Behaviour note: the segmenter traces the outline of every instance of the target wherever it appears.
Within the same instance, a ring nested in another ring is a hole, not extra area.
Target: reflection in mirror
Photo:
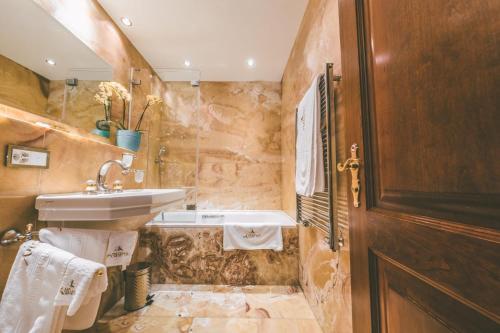
[[[75,36],[41,8],[31,0],[1,0],[0,5],[0,103],[33,113],[91,132],[96,128],[96,121],[104,118],[104,108],[94,98],[100,82],[112,80],[112,67],[94,53]]]

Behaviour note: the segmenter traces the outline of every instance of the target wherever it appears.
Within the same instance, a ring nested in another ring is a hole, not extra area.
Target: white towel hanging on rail
[[[299,104],[297,109],[296,140],[296,168],[295,185],[297,194],[310,197],[316,192],[323,191],[325,184],[323,164],[323,153],[321,135],[321,124],[319,82],[319,76],[316,76]]]

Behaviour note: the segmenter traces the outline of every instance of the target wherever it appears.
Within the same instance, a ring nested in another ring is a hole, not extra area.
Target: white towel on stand
[[[61,228],[51,227],[41,229],[39,233],[39,238],[42,242],[51,244],[56,247],[67,251],[79,257],[100,263],[104,263],[104,260],[110,235],[110,231],[102,230],[83,229],[75,228]]]
[[[41,229],[39,233],[40,240],[70,252],[81,258],[91,260],[105,265],[109,267],[119,265],[124,266],[129,265],[137,242],[138,234],[136,231],[113,231],[73,228],[59,228],[51,227]],[[68,315],[64,322],[64,329],[71,330],[81,330],[91,327],[94,323],[100,302],[101,296],[100,292],[92,298],[84,301],[78,312],[72,315]],[[102,282],[105,280],[98,280]]]
[[[114,232],[111,232],[106,253],[104,262],[107,267],[120,265],[123,266],[130,264],[137,241],[138,237],[138,232],[134,231],[118,231]]]
[[[239,249],[250,250],[269,249],[277,251],[283,251],[283,242],[281,226],[277,225],[247,224],[229,224],[224,224],[223,243],[224,250],[232,250]]]
[[[0,322],[2,332],[17,333],[57,333],[62,331],[59,324],[63,318],[60,311],[56,311],[54,300],[59,290],[68,263],[76,257],[72,254],[47,244],[34,241],[28,241],[20,246],[18,253],[10,272],[0,305]]]
[[[321,124],[319,85],[319,75],[314,80],[302,99],[297,109],[296,158],[296,170],[295,179],[296,193],[305,196],[311,196],[316,192],[323,191],[325,184],[323,165],[323,153],[321,135]]]
[[[39,237],[41,241],[70,252],[81,258],[90,260],[104,264],[108,267],[115,266],[125,266],[130,264],[137,241],[138,235],[138,231],[112,231],[88,229],[68,228],[59,228],[51,227],[41,229],[39,233]]]
[[[58,293],[54,301],[58,320],[57,327],[63,329],[80,330],[88,328],[92,326],[96,317],[102,293],[106,290],[108,282],[107,280],[106,267],[102,264],[76,257],[69,262],[62,282]]]

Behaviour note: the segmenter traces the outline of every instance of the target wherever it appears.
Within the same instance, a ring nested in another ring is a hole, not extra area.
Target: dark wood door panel
[[[371,213],[367,222],[369,238],[368,242],[370,250],[397,263],[423,280],[427,281],[436,289],[475,309],[483,315],[500,322],[500,298],[497,292],[500,290],[500,234],[486,234],[489,240],[460,233],[398,219],[393,216],[375,213]]]
[[[457,222],[482,228],[488,228],[500,231],[500,194],[462,193],[446,193],[399,191],[395,190],[381,189],[381,194],[376,206],[385,209],[402,212],[409,214],[434,217],[434,218],[446,220],[452,223]]]
[[[361,206],[353,208],[351,197],[349,203],[353,313],[353,326],[355,332],[500,332],[500,130],[500,0],[339,0],[347,145],[359,143],[361,155]]]
[[[381,332],[394,333],[437,333],[460,332],[475,332],[480,333],[499,332],[500,324],[494,320],[483,315],[475,309],[440,291],[433,286],[406,271],[397,263],[377,253],[370,254],[374,269],[371,273],[374,280],[373,284],[378,286],[375,296],[377,300],[380,323],[379,328]]]
[[[373,160],[371,186],[375,206],[456,220],[474,225],[480,220],[483,227],[500,228],[500,136],[497,131],[500,121],[500,41],[500,0],[424,0],[418,1],[364,0],[363,7],[367,60],[367,94],[369,98],[370,145],[366,150],[368,162]]]

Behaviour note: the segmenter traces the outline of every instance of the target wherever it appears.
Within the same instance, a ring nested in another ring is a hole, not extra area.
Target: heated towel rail
[[[336,149],[335,138],[334,117],[331,106],[333,90],[333,81],[340,81],[341,77],[333,74],[333,63],[327,63],[325,73],[320,76],[319,83],[321,119],[320,123],[324,165],[325,178],[326,182],[324,191],[320,192],[315,192],[312,197],[308,197],[296,194],[297,221],[305,226],[311,226],[315,227],[324,233],[331,249],[335,251],[339,248],[339,238],[341,243],[342,241],[338,234],[338,224],[336,214],[337,190],[335,166],[336,166]]]

